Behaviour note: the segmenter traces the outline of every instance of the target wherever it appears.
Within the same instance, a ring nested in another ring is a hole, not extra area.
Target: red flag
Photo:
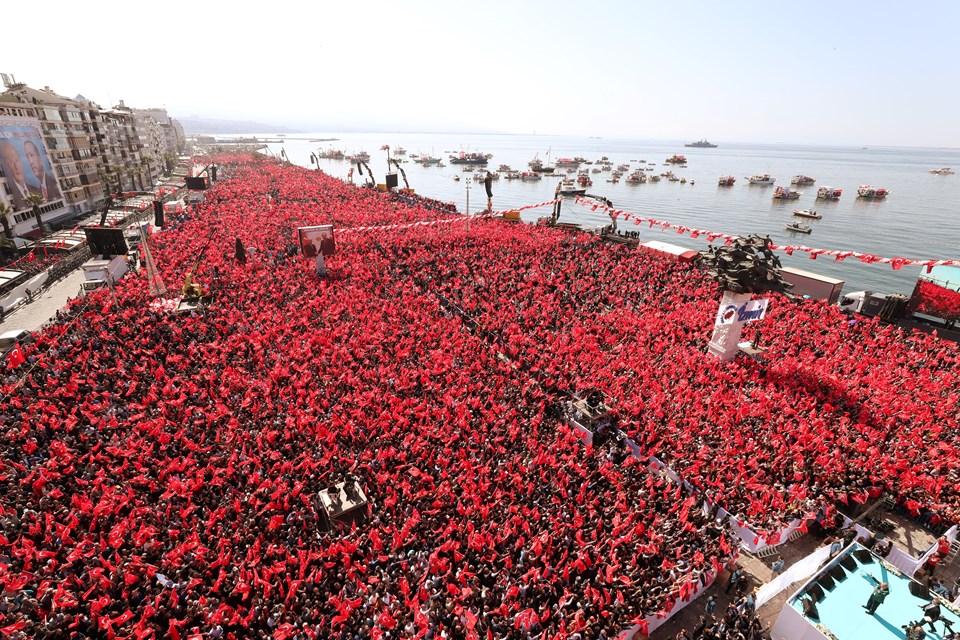
[[[16,344],[9,354],[7,360],[7,368],[11,369],[15,368],[24,363],[26,359],[19,344]]]

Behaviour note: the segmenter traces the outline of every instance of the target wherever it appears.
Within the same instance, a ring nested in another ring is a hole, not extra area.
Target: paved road
[[[41,326],[55,316],[56,312],[65,306],[69,298],[76,297],[79,293],[84,276],[83,269],[77,269],[55,284],[34,297],[32,302],[22,305],[15,310],[8,313],[0,324],[0,333],[16,329],[38,330]]]

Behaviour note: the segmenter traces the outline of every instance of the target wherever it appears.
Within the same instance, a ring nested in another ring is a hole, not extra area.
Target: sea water
[[[614,164],[629,163],[632,169],[654,165],[653,175],[669,170],[689,181],[638,184],[608,183],[610,172],[590,173],[594,183],[586,192],[609,198],[618,209],[686,226],[731,234],[768,234],[775,243],[854,251],[880,256],[925,259],[960,259],[960,175],[934,175],[928,170],[948,165],[960,169],[960,149],[824,147],[820,146],[744,144],[719,140],[715,149],[685,148],[682,141],[623,140],[556,136],[382,133],[298,133],[269,148],[276,155],[283,149],[291,161],[310,168],[310,153],[336,147],[350,153],[367,151],[376,182],[383,182],[388,167],[382,145],[403,146],[409,154],[428,154],[441,158],[447,166],[424,168],[411,159],[402,165],[412,188],[422,195],[456,203],[461,213],[467,210],[468,187],[472,214],[486,207],[484,188],[460,165],[450,165],[447,152],[474,151],[492,154],[488,168],[495,171],[501,163],[522,171],[536,154],[543,162],[580,155],[594,162],[607,155]],[[824,256],[812,261],[803,253],[779,254],[784,264],[845,280],[844,291],[867,290],[910,294],[922,267],[892,269],[890,265],[868,265],[848,257],[843,263]],[[494,208],[500,210],[552,199],[559,177],[547,177],[535,182],[501,180],[493,182]],[[814,184],[794,187],[803,193],[799,200],[781,202],[772,200],[774,187],[750,186],[746,177],[768,172],[779,185],[789,186],[792,175],[803,174],[817,178]],[[699,250],[707,247],[707,239],[620,222],[620,228],[639,231],[642,239],[655,239]],[[560,221],[605,225],[610,220],[599,210],[594,212],[569,198],[564,201]],[[884,201],[867,201],[857,197],[857,187],[865,183],[891,190]],[[352,165],[346,161],[320,160],[322,171],[345,180]],[[816,201],[817,188],[824,185],[844,189],[840,201]],[[820,221],[793,217],[794,209],[815,208],[823,217]],[[787,223],[799,220],[813,228],[812,234],[796,234],[784,228]],[[664,165],[665,159],[675,154],[686,155],[688,166]],[[549,213],[547,209],[525,211],[523,218],[530,222]],[[718,187],[718,177],[732,174],[737,180],[733,187]],[[338,138],[333,142],[309,142],[321,138]],[[364,181],[355,171],[354,181]]]

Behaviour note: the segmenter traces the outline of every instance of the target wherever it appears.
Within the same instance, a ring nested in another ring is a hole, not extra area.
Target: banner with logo
[[[731,325],[735,323],[745,323],[760,320],[764,317],[768,305],[769,299],[757,299],[738,304],[730,304],[722,305],[718,312],[715,324],[716,326],[727,325]]]

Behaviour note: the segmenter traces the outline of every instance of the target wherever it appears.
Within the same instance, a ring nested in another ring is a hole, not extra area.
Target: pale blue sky
[[[4,25],[38,24],[37,29],[6,29],[0,69],[35,87],[47,85],[66,96],[81,93],[105,105],[120,99],[133,106],[167,106],[172,114],[252,120],[318,130],[337,128],[484,131],[662,139],[694,139],[705,136],[715,141],[772,142],[959,147],[960,6],[959,2],[621,2],[488,0],[484,2],[418,1],[219,3],[96,3],[96,7],[59,0],[42,4],[19,2],[3,8]]]

